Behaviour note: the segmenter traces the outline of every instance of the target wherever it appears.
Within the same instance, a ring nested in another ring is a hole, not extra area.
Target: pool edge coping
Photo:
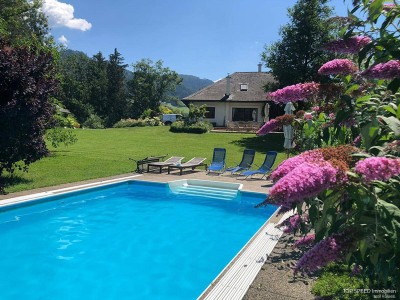
[[[109,179],[88,183],[68,187],[60,188],[43,192],[39,192],[37,193],[14,197],[0,200],[0,208],[5,208],[5,207],[34,202],[48,197],[56,196],[78,191],[82,191],[97,187],[105,186],[113,184],[118,183],[126,182],[143,175],[132,175],[124,177],[121,178]]]
[[[241,300],[245,295],[250,286],[268,258],[270,254],[275,247],[283,233],[277,226],[292,215],[292,211],[286,212],[280,217],[276,223],[272,222],[279,208],[265,222],[235,256],[215,278],[196,300],[230,299],[231,300]],[[238,286],[238,281],[242,282]]]

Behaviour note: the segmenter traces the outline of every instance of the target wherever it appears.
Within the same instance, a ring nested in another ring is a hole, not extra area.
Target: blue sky
[[[68,48],[82,51],[91,56],[100,51],[107,57],[116,47],[125,59],[125,63],[130,65],[143,58],[149,58],[153,60],[163,60],[165,66],[180,73],[216,80],[236,71],[256,71],[264,45],[279,40],[279,28],[288,22],[287,9],[295,4],[296,0],[232,0],[228,1],[210,0],[116,0],[112,1],[102,0],[45,0],[44,11],[49,17],[52,35],[58,40],[66,44]],[[337,15],[346,16],[348,1],[332,0],[330,5],[335,7]]]

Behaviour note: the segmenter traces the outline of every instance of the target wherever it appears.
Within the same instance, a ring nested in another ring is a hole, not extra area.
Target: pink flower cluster
[[[269,201],[280,205],[287,208],[292,208],[294,204],[296,204],[306,198],[313,197],[330,187],[336,184],[338,180],[338,170],[329,163],[327,162],[319,164],[304,162],[292,170],[285,176],[278,180],[271,189],[269,195]]]
[[[286,220],[284,224],[286,225],[285,229],[282,231],[285,233],[293,233],[299,228],[302,221],[301,215],[295,214],[287,220]]]
[[[295,273],[299,271],[310,273],[315,271],[322,267],[326,266],[329,262],[336,261],[342,258],[343,252],[347,250],[351,247],[353,241],[352,239],[352,235],[347,233],[341,233],[339,234],[334,234],[319,242],[311,249],[304,254],[297,263],[295,267]]]
[[[383,5],[383,10],[386,11],[391,11],[391,10],[396,8],[397,6],[396,4],[392,3],[387,3]]]
[[[310,113],[306,112],[303,117],[304,120],[312,120],[313,118],[313,117],[312,113]]]
[[[355,73],[358,69],[356,65],[350,60],[348,59],[334,59],[322,65],[318,71],[318,74],[323,75],[347,75]]]
[[[362,139],[361,135],[359,135],[353,140],[352,144],[353,146],[358,147],[361,145]]]
[[[324,47],[326,50],[338,53],[347,54],[357,54],[360,50],[361,49],[372,41],[370,37],[364,36],[355,36],[349,38],[345,40],[342,39],[333,41],[326,44]]]
[[[305,247],[311,245],[315,240],[315,234],[310,234],[303,237],[295,242],[294,247],[295,248],[301,247]]]
[[[276,182],[280,179],[285,176],[297,167],[302,164],[306,162],[313,163],[323,163],[324,159],[322,153],[318,151],[306,151],[296,156],[290,158],[282,162],[271,174],[269,178],[270,179],[274,182]]]
[[[276,129],[280,124],[279,120],[273,119],[271,119],[262,126],[256,133],[257,136],[262,136]]]
[[[373,180],[378,180],[387,181],[390,177],[396,176],[400,174],[400,159],[398,158],[375,157],[371,157],[360,161],[355,165],[355,170],[358,174],[362,175],[365,181],[369,182]]]
[[[380,63],[376,65],[371,67],[363,72],[361,75],[367,78],[376,79],[389,79],[400,78],[400,61],[398,60],[391,60],[385,63]]]
[[[319,90],[319,84],[314,82],[304,83],[288,86],[268,94],[268,98],[272,100],[277,103],[284,103],[301,101],[305,101],[309,100],[313,98],[318,94]]]

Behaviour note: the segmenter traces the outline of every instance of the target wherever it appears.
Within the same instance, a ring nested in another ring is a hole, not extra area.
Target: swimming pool
[[[195,299],[210,283],[275,211],[275,206],[255,209],[254,205],[265,199],[263,194],[240,192],[231,200],[172,192],[168,184],[129,181],[122,183],[54,197],[49,201],[28,206],[4,210],[0,214],[0,279],[1,299],[190,299]]]

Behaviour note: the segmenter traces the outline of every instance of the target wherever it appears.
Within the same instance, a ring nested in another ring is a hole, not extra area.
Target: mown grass
[[[78,140],[77,144],[67,147],[61,147],[54,149],[50,145],[51,155],[30,165],[28,174],[18,171],[11,177],[7,175],[2,179],[6,182],[6,192],[13,192],[103,177],[133,172],[136,166],[129,158],[140,159],[152,155],[184,156],[187,160],[193,157],[206,157],[208,163],[212,160],[213,147],[223,147],[227,149],[227,165],[233,165],[240,161],[244,148],[251,148],[257,151],[255,163],[259,165],[263,162],[266,151],[275,150],[279,152],[276,165],[284,159],[283,144],[283,137],[280,133],[258,138],[253,134],[224,133],[190,134],[169,132],[169,127],[164,126],[160,127],[142,127],[96,130],[75,130]]]

